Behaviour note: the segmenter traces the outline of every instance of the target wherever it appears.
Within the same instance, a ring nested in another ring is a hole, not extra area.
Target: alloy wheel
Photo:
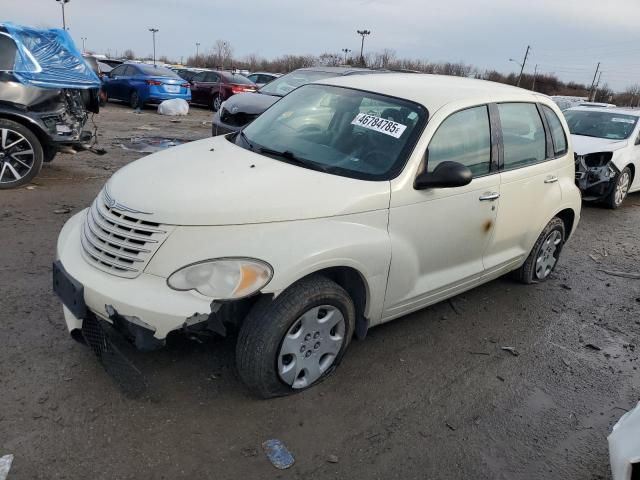
[[[616,206],[621,205],[627,194],[629,189],[630,177],[629,172],[623,171],[620,175],[616,184],[615,190],[614,199]]]
[[[345,337],[346,326],[345,319],[342,313],[337,307],[330,305],[322,305],[310,309],[303,314],[294,322],[285,335],[277,359],[279,377],[288,385],[295,389],[305,388],[316,381],[332,366],[342,347]]]
[[[560,250],[560,246],[562,241],[562,232],[553,229],[545,239],[540,248],[535,265],[535,274],[537,278],[541,280],[547,277],[551,272],[557,261]]]
[[[32,170],[35,160],[35,152],[30,142],[21,134],[8,128],[2,128],[0,131],[0,184],[6,184],[16,182],[20,180],[24,177]]]

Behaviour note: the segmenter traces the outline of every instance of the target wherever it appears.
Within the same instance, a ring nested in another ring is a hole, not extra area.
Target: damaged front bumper
[[[612,154],[609,152],[604,152],[585,155],[575,155],[575,181],[582,194],[583,200],[590,201],[597,201],[602,200],[607,197],[615,186],[615,179],[619,172],[615,166],[611,161]]]
[[[53,267],[54,291],[62,301],[65,320],[71,334],[82,329],[84,319],[94,317],[108,323],[141,350],[153,350],[164,347],[168,333],[179,330],[189,333],[214,332],[222,335],[226,333],[219,304],[193,291],[176,291],[168,286],[164,277],[143,273],[132,280],[105,274],[87,263],[81,254],[80,233],[85,211],[77,214],[65,224],[58,241],[57,257]]]

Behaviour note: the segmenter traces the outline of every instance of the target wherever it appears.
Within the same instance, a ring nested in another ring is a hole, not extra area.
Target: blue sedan
[[[125,63],[113,69],[103,80],[103,89],[108,99],[116,99],[126,101],[133,108],[138,108],[147,103],[159,103],[165,100],[179,98],[190,102],[191,98],[190,84],[169,69],[147,64]]]

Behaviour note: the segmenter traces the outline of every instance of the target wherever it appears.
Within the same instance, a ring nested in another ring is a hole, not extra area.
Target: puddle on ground
[[[152,137],[131,137],[127,139],[118,139],[113,143],[124,149],[144,153],[153,153],[175,146],[187,143],[192,140],[179,139],[168,137],[161,137],[156,136]]]

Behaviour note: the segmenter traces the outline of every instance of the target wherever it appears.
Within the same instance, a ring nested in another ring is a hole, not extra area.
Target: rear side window
[[[131,66],[127,66],[123,75],[124,76],[134,76],[138,74],[138,72],[136,68]]]
[[[555,156],[564,155],[567,151],[567,141],[565,132],[560,121],[554,111],[546,105],[541,106],[550,129],[553,141],[553,148]]]
[[[124,71],[126,70],[126,66],[118,66],[120,67],[116,67],[111,73],[112,76],[124,75]]]
[[[546,160],[546,143],[544,127],[535,104],[529,103],[505,103],[497,105],[502,128],[504,149],[504,169],[506,170],[524,167],[542,161]]]
[[[200,72],[198,73],[192,77],[192,81],[195,82],[203,82],[206,75],[206,72]]]
[[[454,161],[462,164],[470,169],[474,177],[488,174],[490,170],[491,158],[490,124],[487,106],[481,106],[463,110],[453,114],[443,121],[431,140],[428,150],[428,160],[427,171],[432,172],[442,161]]]
[[[203,81],[205,82],[209,82],[214,83],[219,81],[219,78],[217,74],[212,72],[207,72]]]
[[[14,69],[16,52],[17,48],[15,43],[12,38],[3,34],[0,34],[0,71],[11,71]]]

